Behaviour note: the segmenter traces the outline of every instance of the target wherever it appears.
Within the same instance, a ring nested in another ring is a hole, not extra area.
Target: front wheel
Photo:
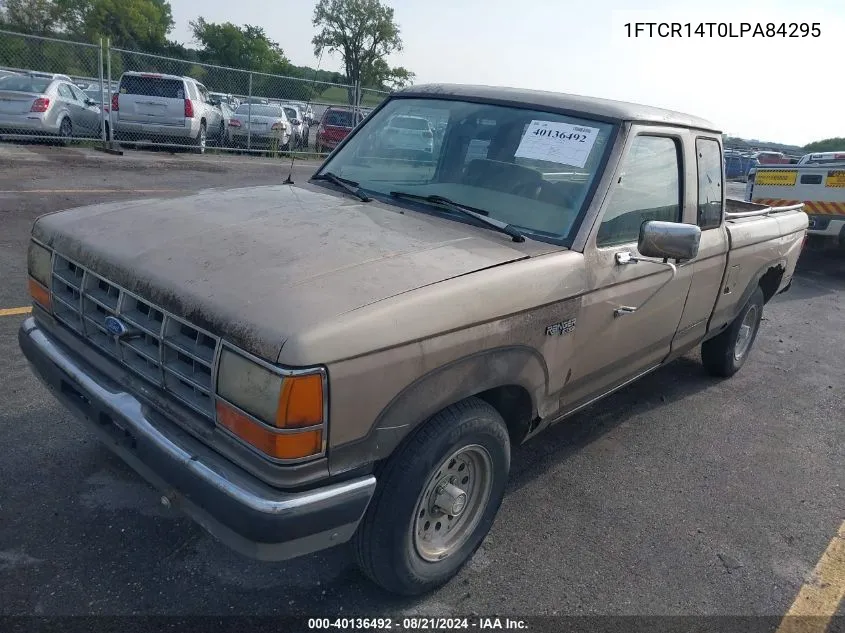
[[[491,527],[502,500],[510,466],[510,443],[505,423],[493,407],[480,399],[471,398],[439,412],[422,426],[386,463],[378,476],[378,487],[354,539],[355,554],[360,568],[373,581],[387,591],[404,595],[417,595],[431,590],[445,583],[455,575],[481,544]]]
[[[746,361],[757,335],[762,317],[762,312],[765,300],[762,290],[758,287],[732,323],[724,332],[702,344],[701,355],[704,366],[711,375],[722,377],[729,377],[734,375]]]

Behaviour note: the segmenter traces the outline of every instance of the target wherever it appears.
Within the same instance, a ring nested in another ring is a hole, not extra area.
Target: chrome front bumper
[[[151,416],[147,405],[71,354],[30,316],[19,329],[19,344],[35,373],[60,402],[86,423],[113,452],[162,492],[163,499],[182,510],[225,544],[247,556],[262,560],[284,560],[340,544],[352,538],[374,492],[376,480],[370,475],[302,492],[286,492],[270,487],[212,451],[174,424],[162,424],[156,416]]]

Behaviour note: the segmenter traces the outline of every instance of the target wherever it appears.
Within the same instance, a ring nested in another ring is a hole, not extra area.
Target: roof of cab
[[[473,99],[506,103],[524,106],[535,106],[584,113],[619,121],[633,121],[663,124],[717,132],[722,132],[708,120],[679,112],[643,105],[599,98],[544,91],[515,88],[457,84],[424,84],[406,88],[395,92],[396,96],[406,97],[417,96],[429,98],[443,97]]]

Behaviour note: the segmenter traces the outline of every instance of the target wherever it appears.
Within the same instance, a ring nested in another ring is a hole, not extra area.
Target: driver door
[[[633,126],[615,178],[584,251],[588,280],[588,291],[584,297],[576,335],[572,375],[563,395],[563,407],[571,409],[616,387],[658,365],[670,353],[672,341],[680,321],[691,282],[691,266],[679,265],[675,278],[667,266],[653,262],[622,263],[628,254],[636,257],[640,225],[649,220],[681,222],[685,205],[683,139],[677,129]],[[634,312],[618,311],[622,306],[638,308]]]

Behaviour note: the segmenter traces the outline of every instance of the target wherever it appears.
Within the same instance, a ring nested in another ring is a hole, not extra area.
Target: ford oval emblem
[[[118,337],[122,336],[129,332],[129,328],[120,320],[113,316],[107,316],[104,321],[105,329],[111,334]]]

